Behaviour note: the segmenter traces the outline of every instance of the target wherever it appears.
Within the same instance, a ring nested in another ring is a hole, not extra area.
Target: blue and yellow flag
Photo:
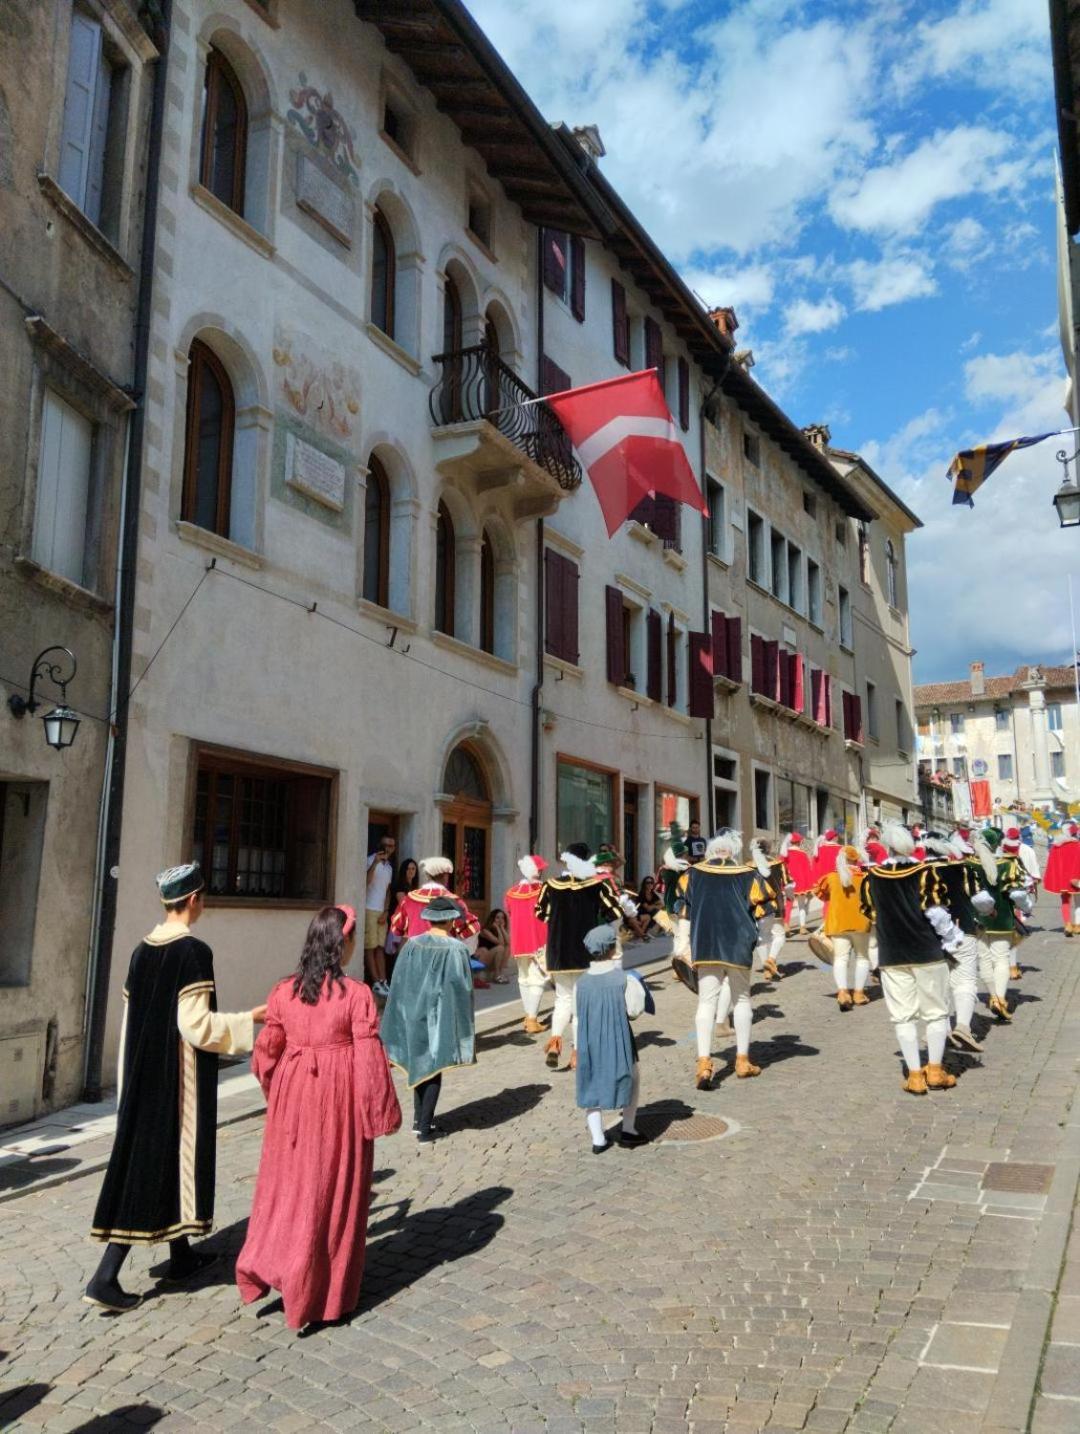
[[[957,453],[949,467],[948,476],[955,481],[952,503],[973,506],[972,495],[1013,451],[1035,445],[1050,437],[1058,436],[1059,431],[1033,436],[1019,437],[1015,439],[995,444],[985,444]]]

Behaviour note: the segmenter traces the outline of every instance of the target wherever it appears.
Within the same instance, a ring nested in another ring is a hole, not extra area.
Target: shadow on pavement
[[[820,1053],[818,1048],[803,1042],[799,1034],[777,1034],[767,1041],[756,1043],[752,1052],[752,1059],[764,1069],[793,1058],[815,1056]]]
[[[0,1168],[0,1191],[16,1190],[50,1176],[68,1171],[80,1164],[77,1158],[40,1158],[27,1158],[19,1163]]]
[[[151,1427],[166,1417],[166,1411],[150,1404],[127,1404],[105,1415],[96,1416],[76,1426],[71,1434],[103,1434],[107,1431],[129,1430],[134,1426],[146,1428]]]
[[[635,1042],[639,1051],[649,1047],[664,1047],[673,1046],[678,1043],[674,1038],[666,1036],[656,1030],[648,1030],[640,1034],[635,1033]]]
[[[501,1091],[438,1114],[438,1122],[448,1132],[466,1129],[482,1130],[496,1127],[534,1108],[552,1087],[546,1083],[532,1083]]]
[[[6,1428],[41,1403],[50,1392],[51,1386],[47,1384],[28,1384],[11,1390],[4,1394],[0,1394],[0,1427]]]
[[[694,1117],[698,1112],[678,1098],[655,1101],[638,1109],[636,1123],[639,1130],[648,1136],[650,1140],[655,1140],[671,1128]]]

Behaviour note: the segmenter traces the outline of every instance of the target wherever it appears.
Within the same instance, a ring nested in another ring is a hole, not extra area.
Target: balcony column
[[[1052,798],[1049,755],[1048,726],[1044,688],[1032,686],[1028,692],[1032,732],[1032,741],[1034,761],[1034,786],[1032,792],[1032,800],[1037,803],[1051,802]],[[1017,776],[1018,797],[1022,794],[1020,788],[1021,777],[1018,771]]]

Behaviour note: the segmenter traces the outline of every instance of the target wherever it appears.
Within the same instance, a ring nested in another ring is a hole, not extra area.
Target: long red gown
[[[270,994],[266,1021],[253,1051],[252,1068],[268,1099],[264,1140],[247,1237],[236,1263],[236,1281],[245,1304],[265,1296],[272,1287],[282,1293],[287,1326],[298,1329],[311,1322],[334,1320],[354,1310],[360,1295],[373,1168],[373,1139],[399,1129],[401,1114],[385,1052],[379,1038],[377,1012],[369,987],[350,979],[329,983],[317,1004],[309,1006],[293,995],[291,978],[278,984]]]

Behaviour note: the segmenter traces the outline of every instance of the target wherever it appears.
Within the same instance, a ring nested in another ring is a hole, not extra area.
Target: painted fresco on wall
[[[278,394],[287,410],[301,418],[311,428],[338,443],[347,445],[354,436],[360,410],[360,377],[355,370],[323,353],[315,343],[299,333],[279,325],[275,331],[273,353]]]
[[[334,105],[331,92],[320,93],[316,86],[310,85],[304,72],[298,72],[299,86],[289,91],[293,107],[286,114],[287,122],[296,127],[321,154],[330,159],[338,171],[353,184],[358,182],[357,159],[353,146],[353,132]]]

